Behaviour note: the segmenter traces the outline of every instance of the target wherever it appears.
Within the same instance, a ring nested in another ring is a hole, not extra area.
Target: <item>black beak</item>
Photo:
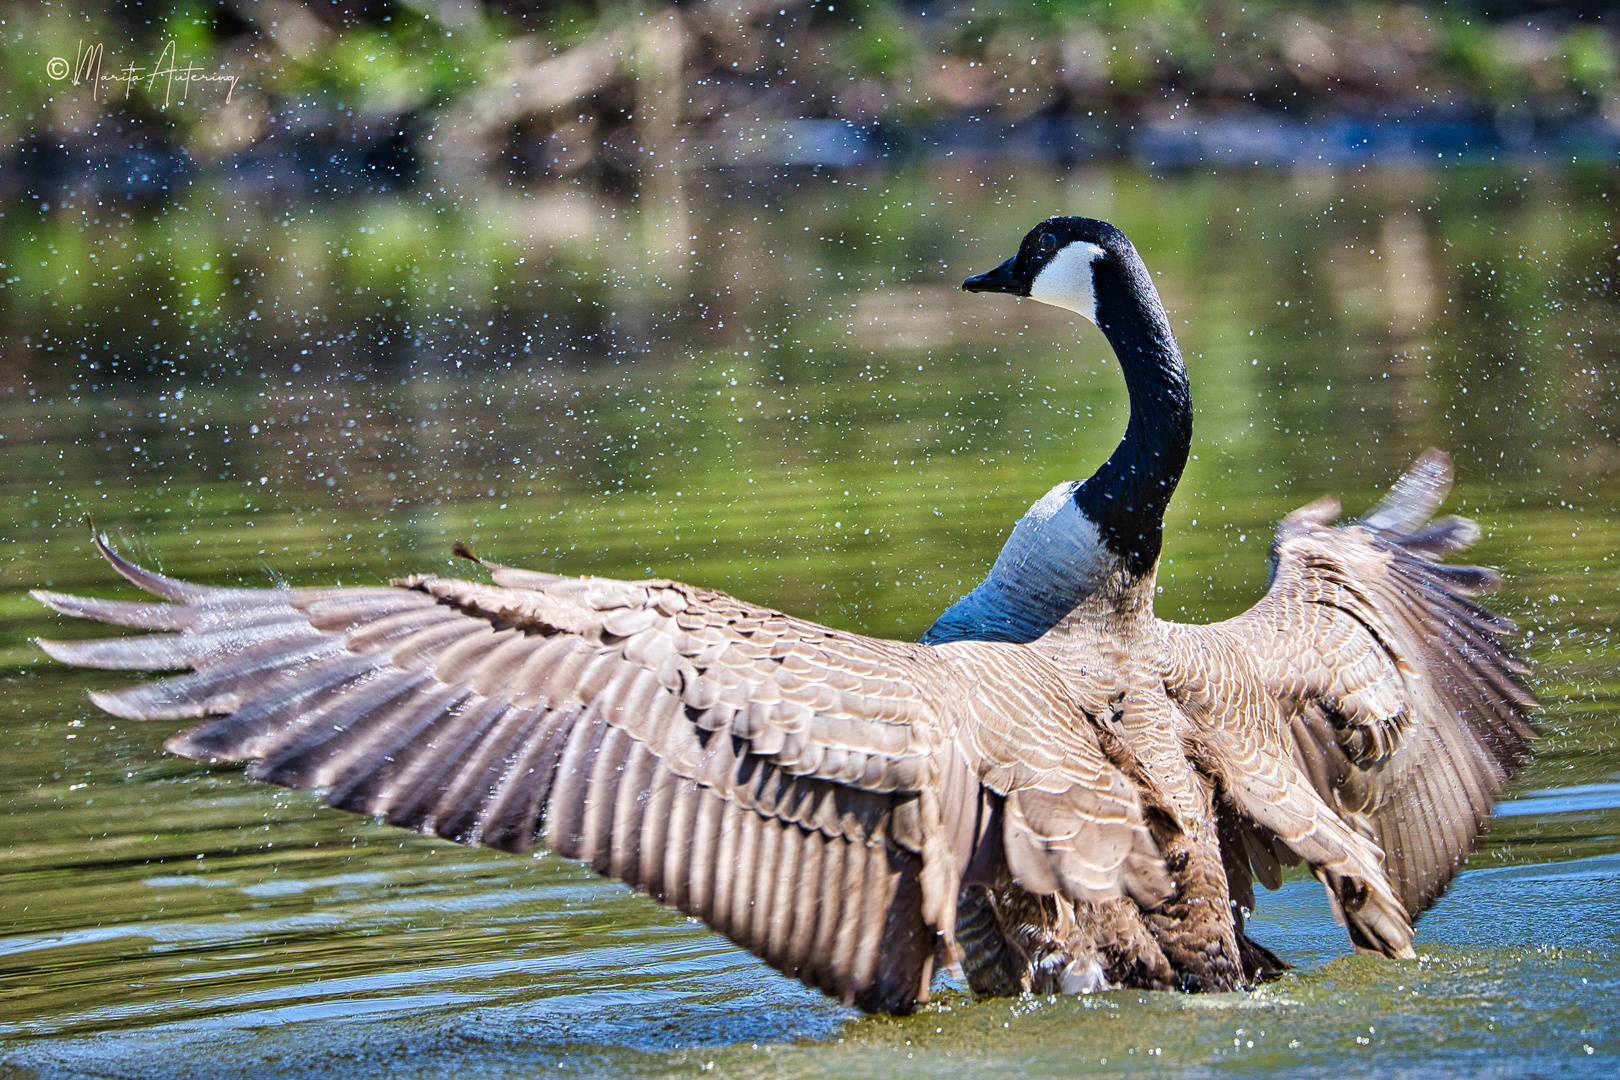
[[[963,290],[971,292],[995,292],[1006,293],[1022,297],[1028,295],[1028,286],[1013,274],[1013,267],[1017,260],[1014,256],[994,269],[968,278],[962,284]]]

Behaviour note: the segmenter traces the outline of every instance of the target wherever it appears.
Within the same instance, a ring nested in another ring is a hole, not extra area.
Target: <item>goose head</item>
[[[994,269],[966,279],[961,286],[969,292],[999,292],[1028,298],[1072,311],[1101,326],[1110,321],[1109,314],[1125,314],[1131,304],[1141,306],[1143,285],[1153,292],[1142,261],[1127,237],[1113,225],[1096,219],[1063,216],[1050,218],[1033,227],[1024,237],[1017,254]]]
[[[967,279],[962,287],[969,292],[998,292],[1035,300],[1074,312],[1093,322],[1108,339],[1123,370],[1131,404],[1125,435],[1114,453],[1092,477],[1073,487],[1072,500],[1086,522],[1095,527],[1107,552],[1096,557],[1078,537],[1039,540],[1076,566],[1119,560],[1131,578],[1151,579],[1161,547],[1163,515],[1187,460],[1192,428],[1191,397],[1185,367],[1166,313],[1143,260],[1124,233],[1112,225],[1095,219],[1061,216],[1043,220],[1026,234],[1016,255],[994,269]]]

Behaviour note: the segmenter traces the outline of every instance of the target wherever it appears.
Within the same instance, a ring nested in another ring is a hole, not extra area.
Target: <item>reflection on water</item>
[[[1519,798],[1506,801],[1498,806],[1495,812],[1497,817],[1518,817],[1577,812],[1620,810],[1620,783],[1576,785],[1524,792]]]
[[[1240,1072],[1271,1075],[1470,1074],[1533,1057],[1540,1075],[1609,1075],[1616,1069],[1620,750],[1616,749],[1615,337],[1611,174],[1408,173],[1175,178],[962,165],[951,172],[687,176],[669,198],[606,204],[555,197],[473,207],[394,198],[291,210],[203,192],[160,218],[0,220],[8,322],[0,331],[4,672],[10,688],[0,814],[0,1074],[204,1075],[272,1069],[292,1074],[507,1075],[540,1072],[755,1075],[1030,1075]],[[214,581],[368,581],[444,565],[457,538],[489,557],[544,569],[683,577],[837,625],[910,639],[986,570],[1014,516],[1055,482],[1087,474],[1119,438],[1125,395],[1101,336],[1054,311],[956,292],[961,276],[999,261],[1033,218],[1057,210],[1111,217],[1142,246],[1183,336],[1198,405],[1195,458],[1169,516],[1161,613],[1202,621],[1239,611],[1260,592],[1266,539],[1283,511],[1332,491],[1356,512],[1424,445],[1452,449],[1462,478],[1452,505],[1485,525],[1478,557],[1509,572],[1499,603],[1526,631],[1548,735],[1472,868],[1420,925],[1420,962],[1394,965],[1350,956],[1314,882],[1297,878],[1261,900],[1258,935],[1300,970],[1250,996],[1107,995],[1081,1001],[946,1003],[907,1021],[857,1019],[676,916],[551,856],[526,861],[406,836],[160,752],[168,732],[93,711],[81,691],[121,680],[44,664],[27,639],[69,633],[21,592],[29,586],[118,591],[87,547],[87,517],[166,570]]]

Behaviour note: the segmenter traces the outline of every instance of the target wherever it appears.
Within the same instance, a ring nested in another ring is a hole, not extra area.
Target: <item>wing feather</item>
[[[935,956],[951,951],[959,881],[978,853],[1015,852],[1028,885],[1098,903],[1125,894],[1150,907],[1164,900],[1170,885],[1132,783],[1109,762],[1059,671],[1022,646],[959,643],[938,648],[848,635],[679,583],[560,577],[491,566],[492,584],[419,576],[382,588],[220,589],[179,582],[125,562],[97,541],[121,575],[169,603],[129,603],[40,594],[58,612],[161,632],[96,642],[41,643],[56,658],[84,665],[182,673],[94,698],[120,717],[201,719],[169,742],[171,750],[206,761],[249,760],[254,778],[322,792],[328,804],[457,841],[524,853],[538,841],[696,916],[785,971],[863,1008],[903,1012],[925,997]]]
[[[416,695],[405,707],[388,714],[388,728],[377,732],[375,740],[369,745],[356,741],[356,753],[343,759],[340,769],[322,782],[327,788],[326,801],[333,807],[363,814],[382,815],[390,805],[397,805],[391,793],[409,781],[409,771],[429,755],[421,754],[422,747],[436,738],[441,739],[460,717],[452,717],[452,711],[470,696],[464,687],[436,686]]]
[[[576,732],[590,732],[589,725],[555,722],[575,719],[568,715],[514,707],[501,699],[488,699],[494,707],[493,722],[446,778],[422,823],[423,829],[446,839],[474,845],[482,841],[481,819],[511,760],[526,744],[542,754],[556,754],[559,743]]]
[[[274,745],[267,745],[258,763],[250,770],[253,778],[292,788],[329,787],[334,779],[357,760],[377,753],[380,742],[388,740],[387,729],[397,723],[402,710],[408,716],[410,707],[430,678],[421,672],[390,670],[378,674],[347,693],[338,696],[301,726],[286,728],[286,736]]]
[[[1290,757],[1319,797],[1352,827],[1383,849],[1385,875],[1412,918],[1439,897],[1476,845],[1504,785],[1529,755],[1535,731],[1530,714],[1536,704],[1524,681],[1529,669],[1507,644],[1513,625],[1473,600],[1500,580],[1493,571],[1432,561],[1468,546],[1479,534],[1476,526],[1458,517],[1429,522],[1451,485],[1450,459],[1433,449],[1423,454],[1380,504],[1361,521],[1333,528],[1338,503],[1323,499],[1285,518],[1273,546],[1271,586],[1266,597],[1246,615],[1207,627],[1167,626],[1175,684],[1194,687],[1219,680],[1207,670],[1210,643],[1224,640],[1254,658],[1261,694],[1277,702]]]
[[[784,826],[773,830],[775,863],[770,892],[760,894],[764,899],[761,909],[765,919],[762,954],[769,963],[786,970],[788,957],[792,955],[793,932],[796,923],[810,913],[802,910],[795,900],[805,868],[804,833],[801,829]]]

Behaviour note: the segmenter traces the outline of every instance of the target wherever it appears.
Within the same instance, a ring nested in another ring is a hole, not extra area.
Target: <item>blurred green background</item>
[[[680,3],[385,0],[155,0],[95,5],[55,1],[0,3],[0,141],[11,166],[0,190],[46,200],[52,188],[156,200],[195,172],[211,170],[257,186],[300,187],[569,183],[621,194],[639,189],[646,172],[696,163],[815,161],[835,164],[852,154],[885,155],[962,142],[982,149],[1010,127],[1044,131],[1042,152],[1081,158],[1153,152],[1148,144],[1209,118],[1440,125],[1436,138],[1498,153],[1561,140],[1612,150],[1619,113],[1613,4],[1564,2],[1191,2],[1187,0],[1048,0],[1008,5],[964,0],[717,0]],[[795,136],[781,124],[839,120],[857,132],[813,129]],[[1363,140],[1352,133],[1338,151],[1351,154]],[[173,71],[225,81],[189,83]]]

